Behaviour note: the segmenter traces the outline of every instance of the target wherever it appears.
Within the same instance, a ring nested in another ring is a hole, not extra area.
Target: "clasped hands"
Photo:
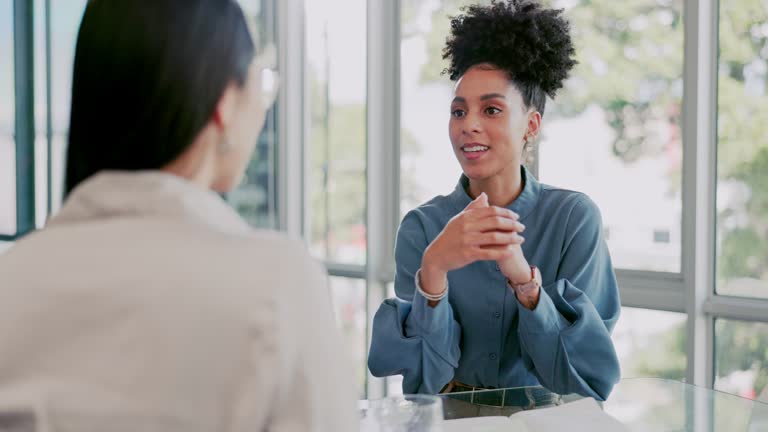
[[[531,280],[531,267],[524,255],[521,246],[525,239],[521,234],[525,229],[517,214],[508,209],[489,205],[487,195],[483,192],[462,211],[452,218],[441,232],[427,248],[423,254],[421,272],[421,285],[423,290],[430,294],[437,294],[444,290],[448,272],[463,267],[476,261],[488,260],[497,262],[501,272],[505,275],[512,286],[523,284]],[[539,292],[529,294],[534,294],[537,301]]]

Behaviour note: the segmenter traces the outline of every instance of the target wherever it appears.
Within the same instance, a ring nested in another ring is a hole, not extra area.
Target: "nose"
[[[477,115],[471,113],[467,113],[462,124],[462,134],[473,134],[480,133],[482,129],[479,119]]]

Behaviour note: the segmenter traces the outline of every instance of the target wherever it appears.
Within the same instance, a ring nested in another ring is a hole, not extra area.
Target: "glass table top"
[[[628,378],[617,384],[608,400],[601,404],[604,411],[628,426],[631,431],[666,431],[747,432],[768,431],[768,403],[754,401],[718,391],[671,380],[652,378]],[[551,407],[575,401],[583,397],[576,395],[560,395],[550,392],[542,387],[513,388],[442,394],[445,419],[452,419],[487,416],[508,416],[523,410]]]

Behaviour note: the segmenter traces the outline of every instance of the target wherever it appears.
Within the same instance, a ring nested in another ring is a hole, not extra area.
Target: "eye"
[[[466,114],[466,112],[464,110],[460,109],[456,109],[451,112],[451,115],[456,118],[463,118]]]
[[[498,114],[502,112],[499,108],[495,107],[489,107],[485,109],[486,114],[493,116]]]

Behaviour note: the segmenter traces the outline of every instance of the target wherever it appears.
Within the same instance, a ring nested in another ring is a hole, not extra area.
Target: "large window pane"
[[[450,30],[448,15],[455,14],[461,6],[479,2],[470,0],[438,0],[432,1],[402,0],[401,67],[401,198],[400,209],[403,214],[437,195],[450,193],[457,183],[461,170],[451,148],[448,132],[449,108],[452,97],[452,82],[440,73],[447,65],[441,57],[441,50]]]
[[[365,280],[337,277],[330,277],[329,282],[338,326],[342,334],[347,356],[353,362],[354,370],[354,381],[360,398],[365,399],[365,382],[367,373],[366,356],[366,284]]]
[[[768,382],[768,324],[719,319],[715,326],[715,368],[716,372],[715,385],[716,389],[751,399],[755,399],[765,389]]]
[[[12,0],[0,0],[0,59],[4,59],[0,63],[0,94],[4,96],[0,98],[0,234],[13,235],[16,231],[15,151],[14,147],[15,115],[14,76],[13,18]]]
[[[358,0],[330,0],[325,2],[307,1],[307,21],[306,44],[308,60],[306,70],[311,118],[307,149],[310,167],[309,190],[310,247],[315,255],[327,260],[353,264],[364,264],[366,257],[365,197],[366,187],[366,21],[366,2]]]
[[[682,92],[682,0],[637,0],[618,8],[613,0],[551,1],[556,7],[564,7],[571,23],[579,64],[554,104],[550,101],[545,116],[539,155],[540,177],[544,182],[588,193],[602,210],[608,241],[616,266],[630,269],[678,272],[680,268],[681,195],[680,188],[682,152],[679,121]],[[448,16],[457,13],[460,6],[477,2],[466,0],[444,0],[428,2],[405,0],[403,4],[402,63],[402,110],[401,207],[404,212],[436,195],[451,192],[461,171],[451,151],[447,131],[451,86],[447,77],[439,75],[447,63],[440,56],[449,28]]]
[[[230,203],[239,213],[245,219],[252,225],[259,228],[277,228],[277,171],[277,110],[275,105],[267,115],[263,130],[258,139],[252,159],[248,166],[243,180],[237,189],[228,194],[227,198]],[[276,0],[244,0],[240,3],[248,17],[255,22],[257,45],[261,47],[275,42]]]
[[[612,334],[612,338],[619,358],[623,378],[642,377],[659,377],[677,380],[685,380],[687,359],[686,352],[686,315],[679,313],[624,307],[620,319]]]
[[[612,0],[587,1],[583,0],[567,8],[567,16],[571,21],[579,64],[545,117],[539,155],[540,175],[543,182],[588,193],[601,209],[610,250],[616,267],[625,269],[679,272],[681,243],[681,191],[682,145],[680,127],[683,51],[682,0],[636,0],[617,8]]]
[[[717,237],[718,260],[717,271],[717,289],[720,294],[768,298],[768,173],[768,94],[765,89],[768,82],[768,3],[762,0],[720,1],[719,50],[717,180],[717,204],[718,214]]]

